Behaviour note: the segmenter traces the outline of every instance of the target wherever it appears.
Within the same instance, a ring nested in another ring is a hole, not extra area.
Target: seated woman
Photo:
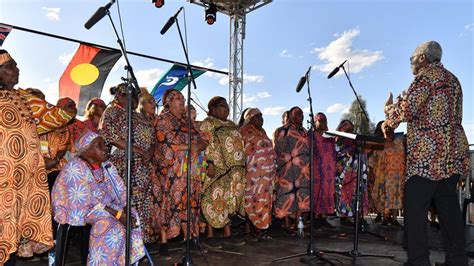
[[[52,200],[54,219],[60,224],[68,224],[74,226],[92,225],[90,236],[88,265],[125,265],[125,214],[121,215],[126,203],[126,188],[115,167],[108,160],[107,149],[103,138],[96,133],[88,131],[76,143],[77,156],[67,163],[60,173],[53,187]],[[135,263],[144,256],[145,252],[140,229],[132,229],[131,239],[131,263]]]

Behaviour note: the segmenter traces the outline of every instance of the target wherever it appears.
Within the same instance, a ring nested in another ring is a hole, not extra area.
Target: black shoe
[[[322,229],[333,230],[337,228],[331,224],[326,220],[328,219],[322,218],[321,219],[317,219],[318,221],[319,227],[324,228]]]
[[[382,221],[382,216],[379,212],[374,220],[375,223],[381,223]]]
[[[354,223],[352,222],[347,218],[343,219],[340,219],[340,225],[346,227],[354,227]]]
[[[202,245],[201,244],[198,238],[194,238],[190,240],[190,250],[191,252],[206,253],[208,252],[207,248],[206,248]],[[186,241],[184,241],[184,244],[186,248]]]
[[[159,259],[162,260],[171,260],[171,256],[169,252],[168,245],[168,243],[160,243],[159,250]]]
[[[393,227],[398,228],[400,229],[404,227],[397,221],[399,220],[393,219],[392,218],[391,225]]]
[[[221,241],[214,237],[210,237],[212,238],[206,238],[203,242],[202,244],[206,247],[210,249],[220,249],[222,248],[222,244]]]
[[[222,243],[225,244],[230,245],[241,246],[246,244],[246,242],[240,238],[231,236],[232,237],[223,237],[222,239]]]

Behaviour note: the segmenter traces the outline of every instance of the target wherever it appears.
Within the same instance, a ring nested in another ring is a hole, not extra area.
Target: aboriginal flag
[[[107,50],[83,44],[81,44],[61,77],[59,81],[59,97],[69,97],[77,103],[78,114],[83,114],[85,110],[85,105],[91,98],[100,97],[105,81],[109,73],[117,61],[121,56],[120,52],[111,50]]]
[[[7,37],[9,33],[10,33],[12,28],[10,27],[8,27],[2,24],[0,24],[0,48],[3,44],[3,43]]]

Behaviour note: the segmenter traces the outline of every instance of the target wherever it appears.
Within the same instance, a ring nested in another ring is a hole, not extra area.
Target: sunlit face
[[[96,137],[91,143],[89,147],[83,154],[84,157],[95,163],[100,163],[105,162],[108,158],[108,156],[107,147],[103,138],[101,137]]]
[[[255,115],[251,118],[250,123],[254,125],[254,126],[258,128],[262,128],[264,121],[263,117],[261,113],[260,113],[256,115]]]
[[[0,82],[4,84],[7,88],[12,88],[18,83],[19,77],[19,70],[15,61],[11,60],[0,66]]]
[[[176,94],[175,94],[171,101],[168,103],[170,112],[177,117],[183,117],[185,111],[184,102],[184,97],[182,94],[178,93]]]
[[[214,107],[213,108],[211,111],[212,116],[224,121],[227,120],[229,113],[229,107],[226,101],[224,100],[222,100]]]
[[[290,119],[294,124],[298,125],[302,125],[304,117],[303,114],[302,110],[300,108],[296,108],[292,110]]]
[[[316,129],[321,130],[326,130],[327,128],[327,120],[326,118],[322,118],[320,119],[316,119],[315,123]]]
[[[155,99],[151,98],[145,102],[143,106],[144,111],[148,114],[150,115],[155,113],[156,105]]]
[[[425,65],[426,61],[426,56],[423,54],[418,53],[414,53],[410,58],[411,69],[414,76],[418,74],[420,69]]]
[[[76,105],[74,101],[69,101],[67,104],[62,107],[63,110],[69,113],[75,115],[73,116],[77,115],[77,110]]]

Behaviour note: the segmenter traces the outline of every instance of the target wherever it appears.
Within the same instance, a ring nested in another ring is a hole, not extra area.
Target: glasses
[[[423,54],[416,54],[410,57],[410,63],[413,63],[416,58],[422,55]]]

